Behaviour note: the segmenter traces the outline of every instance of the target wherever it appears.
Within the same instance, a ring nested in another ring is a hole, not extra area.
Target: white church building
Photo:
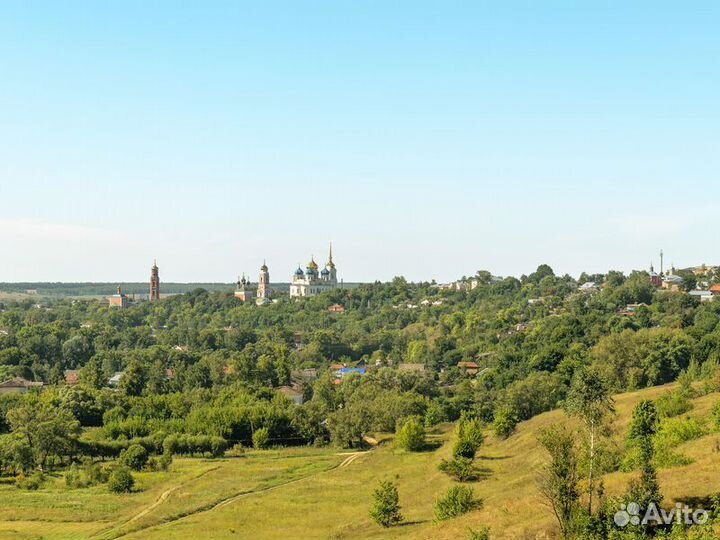
[[[313,257],[307,265],[305,271],[299,266],[293,275],[290,287],[290,297],[310,297],[329,290],[334,289],[338,286],[337,271],[332,256],[332,246],[331,244],[328,261],[323,269],[318,272],[318,266]]]

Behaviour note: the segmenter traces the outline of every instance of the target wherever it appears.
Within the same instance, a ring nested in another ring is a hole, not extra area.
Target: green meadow
[[[198,538],[271,540],[292,538],[343,539],[367,538],[450,539],[465,538],[469,529],[489,525],[493,539],[554,538],[557,530],[551,511],[545,506],[537,488],[537,472],[547,459],[536,438],[541,430],[556,422],[573,424],[562,411],[550,411],[520,424],[515,434],[503,441],[489,434],[477,457],[482,479],[471,483],[483,504],[477,511],[439,524],[433,522],[434,502],[454,482],[436,469],[441,459],[450,457],[453,426],[447,423],[430,432],[429,439],[441,444],[435,450],[413,453],[396,450],[389,439],[370,451],[357,452],[308,447],[248,451],[238,457],[214,459],[177,458],[168,472],[138,472],[136,493],[113,496],[103,485],[84,489],[67,489],[60,473],[38,491],[18,490],[13,484],[0,485],[0,538],[25,539],[194,539]],[[707,423],[708,434],[672,449],[691,463],[659,470],[659,477],[666,505],[678,501],[701,500],[720,488],[718,438],[707,420],[719,394],[715,393],[693,399],[693,409],[684,416]],[[391,478],[397,482],[404,521],[399,525],[386,530],[373,523],[368,514],[372,492],[380,479]],[[633,406],[643,399],[655,399],[675,386],[669,385],[616,396],[616,415],[612,425],[614,441],[622,445]],[[614,472],[603,477],[608,495],[622,494],[636,473]]]

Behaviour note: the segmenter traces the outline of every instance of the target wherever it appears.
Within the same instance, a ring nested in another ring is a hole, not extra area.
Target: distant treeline
[[[44,282],[27,282],[7,283],[0,283],[0,292],[13,293],[26,293],[30,292],[39,296],[56,296],[60,297],[75,296],[106,296],[115,294],[119,285],[124,293],[130,296],[135,295],[149,295],[149,282],[126,282],[116,283],[86,282],[82,283]],[[197,289],[202,289],[212,292],[232,291],[235,287],[235,283],[181,283],[161,282],[161,294],[181,294],[190,292]],[[288,292],[290,283],[271,283],[272,289],[278,292]],[[343,288],[355,288],[360,284],[354,283],[344,283]]]
[[[126,295],[147,295],[149,291],[149,282],[95,283],[88,282],[84,283],[56,283],[28,282],[26,283],[0,283],[0,291],[11,293],[25,293],[29,291],[36,292],[40,296],[105,296],[114,294],[119,284]],[[161,294],[175,294],[186,293],[199,288],[212,292],[232,291],[236,285],[232,283],[177,283],[161,282]],[[280,290],[286,290],[289,286],[285,284],[272,285]]]

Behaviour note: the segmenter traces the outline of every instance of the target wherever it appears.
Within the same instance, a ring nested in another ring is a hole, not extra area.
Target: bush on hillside
[[[160,456],[156,456],[149,459],[147,464],[147,468],[152,471],[167,471],[172,463],[172,455],[168,454],[163,454]]]
[[[517,414],[512,409],[502,408],[495,413],[495,418],[493,424],[493,428],[494,432],[499,438],[506,439],[514,432],[519,421]]]
[[[712,409],[712,415],[714,423],[715,428],[716,430],[720,430],[720,401],[719,401],[717,402],[716,402]]]
[[[692,459],[674,451],[675,448],[685,442],[697,439],[707,434],[708,430],[701,422],[694,418],[673,418],[664,420],[661,424],[654,438],[655,460],[658,467],[669,467],[685,465],[692,463]]]
[[[455,485],[451,487],[444,496],[437,500],[435,506],[435,520],[439,522],[462,515],[480,507],[482,503],[481,500],[475,498],[474,491],[470,486]]]
[[[465,482],[476,480],[478,477],[477,471],[473,464],[473,459],[465,457],[457,457],[450,460],[442,460],[438,467],[439,470],[458,481]]]
[[[396,446],[402,449],[415,452],[423,450],[426,444],[425,437],[425,430],[422,423],[417,418],[410,418],[400,429],[395,438],[395,442]]]
[[[121,453],[119,463],[135,471],[141,471],[148,461],[148,454],[146,449],[140,445],[136,444],[129,447]]]
[[[114,493],[127,493],[131,492],[135,484],[135,480],[129,469],[121,467],[111,473],[108,480],[108,489]]]
[[[265,449],[269,447],[270,440],[270,436],[268,428],[260,428],[253,433],[252,438],[254,448],[259,449]]]
[[[457,432],[458,436],[458,439],[468,442],[474,446],[477,451],[484,442],[483,423],[479,418],[462,418],[458,424]]]
[[[678,416],[692,410],[693,405],[689,398],[684,392],[677,391],[673,391],[665,394],[658,398],[655,402],[656,408],[660,417],[673,417]]]
[[[468,533],[467,540],[491,540],[489,528],[490,527],[484,526],[477,530],[469,529]]]
[[[457,440],[453,448],[453,457],[456,459],[468,459],[472,461],[475,457],[476,451],[476,446],[469,441],[461,440]]]
[[[45,475],[40,471],[36,471],[27,477],[21,473],[16,477],[16,486],[20,489],[24,489],[33,491],[39,489],[45,481]]]
[[[400,512],[399,497],[396,485],[390,481],[381,481],[379,486],[375,490],[373,494],[373,504],[370,511],[370,515],[376,523],[386,528],[396,524],[403,520]]]

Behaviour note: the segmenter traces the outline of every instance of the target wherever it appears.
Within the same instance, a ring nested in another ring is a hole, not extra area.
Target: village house
[[[692,297],[697,298],[700,302],[704,302],[713,301],[714,297],[713,293],[709,290],[694,290],[687,293]]]
[[[118,387],[125,373],[124,371],[118,371],[120,372],[115,372],[112,377],[108,380],[108,384],[109,386],[114,388]]]
[[[425,365],[420,363],[401,363],[397,366],[399,371],[410,372],[425,372]]]
[[[343,379],[346,376],[351,374],[366,375],[366,368],[362,367],[342,367],[335,372],[335,376],[339,379]]]
[[[632,304],[627,304],[625,308],[621,311],[621,315],[626,316],[634,316],[638,311],[642,307],[649,307],[644,303],[634,303]]]
[[[662,283],[662,288],[666,290],[677,292],[681,290],[683,286],[684,282],[683,278],[680,275],[670,274],[665,276]]]
[[[590,293],[597,292],[600,290],[600,286],[595,282],[586,282],[579,286],[578,290],[585,293]]]
[[[476,362],[465,361],[457,363],[457,367],[464,372],[465,375],[471,376],[475,376],[479,371],[480,367]]]
[[[75,370],[64,370],[64,376],[66,384],[72,386],[76,385],[80,382],[79,371]]]
[[[291,373],[291,379],[294,387],[301,387],[314,381],[318,378],[318,370],[314,368],[305,368],[307,369],[293,370]]]
[[[303,393],[292,387],[288,386],[283,386],[278,388],[278,392],[282,394],[293,402],[297,405],[302,405],[304,400]]]
[[[0,395],[13,394],[23,394],[33,389],[40,389],[44,386],[43,382],[30,381],[21,377],[15,377],[17,378],[10,379],[0,383]]]

